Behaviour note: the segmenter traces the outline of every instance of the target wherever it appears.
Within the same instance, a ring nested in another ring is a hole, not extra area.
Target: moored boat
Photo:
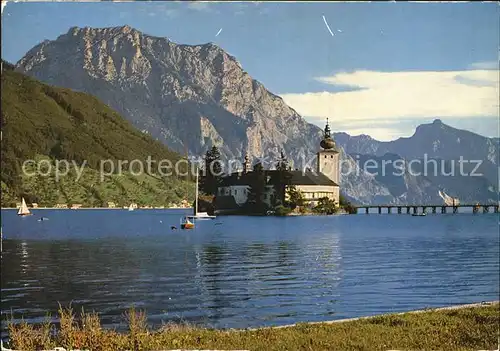
[[[194,223],[191,222],[188,217],[182,217],[180,225],[181,225],[181,229],[194,229]]]
[[[22,217],[32,215],[32,214],[29,210],[27,206],[24,198],[22,198],[22,202],[17,214]]]
[[[210,215],[206,212],[198,212],[198,171],[196,174],[196,187],[194,211],[193,215],[188,216],[189,219],[196,220],[211,220],[216,218],[216,216]]]

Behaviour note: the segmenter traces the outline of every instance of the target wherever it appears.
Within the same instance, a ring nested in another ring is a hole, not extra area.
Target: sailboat
[[[17,214],[20,216],[28,216],[33,214],[29,211],[29,210],[27,206],[24,198],[22,198],[22,203],[19,209]]]
[[[194,223],[191,222],[188,217],[182,217],[180,225],[181,225],[181,229],[193,229],[194,227]]]
[[[458,206],[460,202],[458,198],[455,198],[448,195],[443,191],[443,192],[439,190],[438,193],[438,194],[443,200],[446,206]]]
[[[136,208],[132,205],[134,204],[130,204],[129,208],[128,206],[128,211],[132,211]]]
[[[198,212],[198,173],[200,172],[196,172],[196,189],[195,198],[194,215],[190,216],[188,216],[188,219],[203,220],[209,220],[214,219],[217,217],[209,215],[207,212]]]

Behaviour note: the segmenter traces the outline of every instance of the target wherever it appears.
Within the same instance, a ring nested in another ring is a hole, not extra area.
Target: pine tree
[[[291,185],[292,174],[289,170],[289,165],[287,160],[282,150],[281,152],[280,158],[276,166],[276,174],[272,182],[276,192],[276,205],[285,203],[285,198],[286,188]]]
[[[210,150],[207,151],[205,155],[204,174],[200,180],[200,189],[206,194],[212,195],[216,195],[217,189],[220,183],[221,177],[222,166],[220,158],[220,153],[217,147],[213,146]]]
[[[266,209],[266,205],[263,200],[266,188],[266,178],[264,170],[262,165],[259,161],[253,168],[251,176],[249,193],[247,201],[247,209],[253,213],[264,213]]]

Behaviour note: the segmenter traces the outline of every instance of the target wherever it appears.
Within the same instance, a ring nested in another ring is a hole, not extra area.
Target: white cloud
[[[388,128],[360,128],[358,129],[354,128],[350,128],[345,130],[348,134],[352,136],[356,136],[364,134],[369,136],[379,141],[389,141],[394,140],[400,137],[409,137],[414,133],[414,129],[407,129],[403,130]]]
[[[487,70],[494,69],[498,70],[499,68],[499,62],[497,61],[485,61],[481,62],[477,62],[470,65],[471,70],[472,69],[476,69]]]
[[[338,120],[347,127],[351,125],[353,131],[358,129],[359,124],[376,127],[389,122],[394,123],[399,119],[427,120],[432,117],[468,118],[475,117],[499,117],[499,70],[466,70],[464,71],[425,71],[401,72],[356,71],[351,73],[339,73],[333,76],[314,78],[318,81],[338,87],[349,87],[351,91],[329,92],[313,92],[294,94],[280,94],[286,103],[312,122],[323,122],[327,116],[333,121]],[[369,134],[371,128],[365,129],[365,134]]]
[[[120,18],[124,18],[134,16],[137,11],[143,15],[153,17],[166,17],[173,18],[179,15],[180,11],[175,3],[156,3],[152,1],[148,2],[143,3],[139,2],[134,6],[135,12],[129,11],[124,12],[120,14]],[[132,0],[126,0],[129,1],[134,1]]]
[[[201,2],[197,1],[195,2],[190,2],[188,6],[189,9],[200,11],[210,11],[211,9],[209,6],[210,4],[206,2]]]

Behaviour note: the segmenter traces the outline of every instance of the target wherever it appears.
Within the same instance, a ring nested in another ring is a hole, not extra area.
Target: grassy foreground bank
[[[60,309],[60,328],[54,333],[54,326],[48,322],[36,327],[25,323],[9,325],[11,348],[17,350],[45,350],[60,346],[70,349],[109,350],[153,350],[188,349],[262,350],[420,350],[498,350],[500,316],[498,303],[488,305],[444,310],[427,311],[420,313],[393,314],[337,323],[299,324],[295,326],[279,328],[266,328],[254,330],[213,330],[196,328],[188,325],[166,325],[155,331],[148,331],[145,314],[132,309],[124,316],[128,323],[128,333],[119,333],[101,328],[98,314],[82,312],[77,321],[71,309]]]

